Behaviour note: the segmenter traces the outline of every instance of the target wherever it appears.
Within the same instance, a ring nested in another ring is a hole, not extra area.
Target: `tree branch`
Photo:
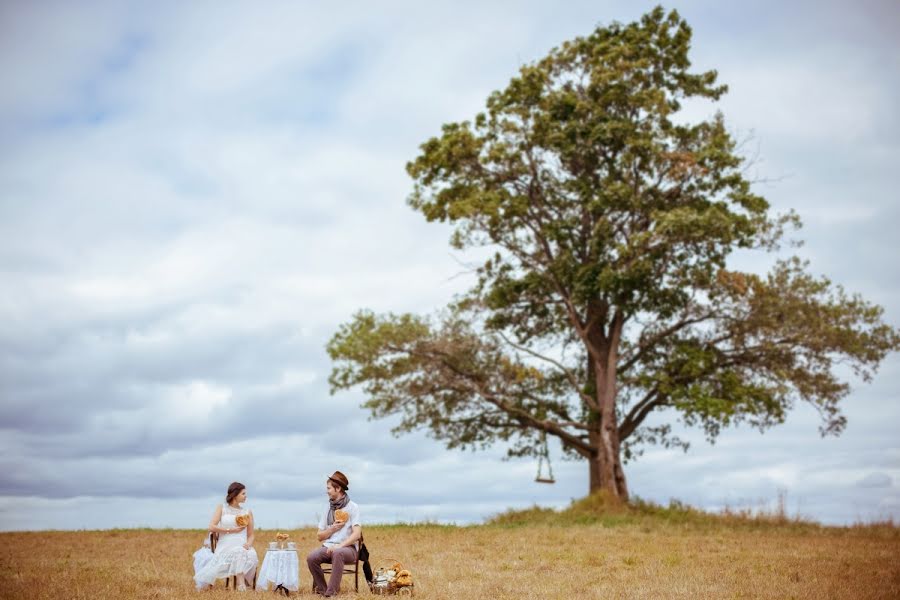
[[[659,332],[648,341],[637,343],[637,353],[627,360],[619,369],[619,373],[625,373],[639,361],[647,351],[654,347],[657,342],[674,334],[688,326],[708,320],[714,317],[714,313],[710,312],[704,315],[689,319],[684,319]]]
[[[534,357],[554,365],[562,371],[572,386],[575,391],[584,402],[593,408],[600,409],[594,398],[593,398],[581,391],[581,387],[571,370],[561,363],[553,359],[540,354],[526,347],[513,342],[500,332],[499,335],[506,343],[517,349],[527,353]]]
[[[658,395],[658,388],[654,387],[631,409],[619,427],[619,437],[622,442],[639,426],[650,412],[660,404],[663,398]]]

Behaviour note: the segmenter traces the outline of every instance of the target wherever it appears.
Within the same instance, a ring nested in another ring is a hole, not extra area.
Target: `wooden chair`
[[[218,542],[219,534],[216,532],[210,532],[210,547],[213,554],[214,554]],[[225,586],[226,590],[229,589],[229,581],[231,584],[232,589],[237,589],[237,575],[233,575],[233,576],[225,578]],[[258,566],[257,569],[254,573],[252,588],[254,591],[256,588],[258,570]]]
[[[357,560],[352,565],[345,564],[342,573],[345,575],[354,575],[354,590],[357,594],[359,591],[359,580],[360,566],[359,554],[357,551]],[[327,580],[332,572],[332,567],[331,563],[322,563],[323,572]],[[357,542],[358,544],[357,549],[359,550],[364,540],[362,534]],[[315,591],[315,585],[313,581],[312,586],[312,590]]]

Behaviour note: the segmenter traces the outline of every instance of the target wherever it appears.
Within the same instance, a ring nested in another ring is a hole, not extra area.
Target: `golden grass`
[[[732,515],[716,518],[682,507],[664,509],[646,505],[591,512],[590,500],[562,512],[535,510],[503,514],[487,525],[464,527],[432,525],[368,526],[364,531],[375,565],[396,558],[412,571],[418,599],[524,598],[810,598],[900,598],[900,530],[892,524],[835,528],[797,521],[781,523]],[[108,531],[0,533],[0,598],[70,599],[157,598],[189,599],[233,597],[220,583],[215,591],[202,594],[193,591],[191,555],[204,537],[203,531],[165,530],[116,530]],[[313,529],[288,530],[304,552],[316,547]],[[309,575],[301,560],[301,596],[312,598]],[[265,542],[274,532],[258,532],[256,547],[262,559]],[[344,580],[344,597],[352,597],[352,581]]]

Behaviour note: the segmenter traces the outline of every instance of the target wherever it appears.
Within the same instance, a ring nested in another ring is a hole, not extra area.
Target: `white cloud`
[[[857,481],[857,485],[860,487],[869,488],[884,488],[892,486],[892,480],[890,476],[885,473],[879,472],[874,472],[869,474]]]
[[[324,346],[333,331],[357,309],[431,312],[472,283],[446,245],[449,227],[427,223],[403,203],[411,188],[403,166],[444,122],[471,118],[519,66],[599,22],[631,19],[653,4],[571,2],[562,10],[539,3],[355,4],[339,11],[294,3],[155,5],[4,5],[0,14],[0,140],[0,274],[0,446],[5,474],[0,499],[0,527],[202,526],[229,480],[246,480],[261,521],[278,526],[312,522],[321,500],[322,475],[342,465],[372,520],[474,521],[511,506],[562,505],[587,491],[586,465],[555,460],[556,486],[533,484],[535,463],[502,460],[502,447],[483,453],[451,453],[421,433],[394,439],[388,422],[367,422],[358,392],[329,397]],[[733,88],[721,107],[738,130],[756,129],[763,158],[762,176],[785,178],[761,188],[777,208],[798,207],[809,226],[802,234],[817,269],[886,306],[888,322],[900,315],[900,274],[892,262],[894,243],[897,78],[869,60],[894,37],[872,34],[874,49],[859,42],[883,26],[855,15],[841,39],[841,6],[817,11],[830,42],[813,30],[750,14],[751,27],[717,3],[700,3],[683,9],[694,28],[697,65],[716,69]],[[803,409],[773,432],[729,431],[711,448],[693,431],[691,453],[651,450],[628,469],[633,493],[662,502],[673,496],[710,507],[771,501],[782,488],[810,515],[837,523],[898,512],[892,482],[898,478],[896,357],[889,358],[874,385],[856,390],[846,405],[851,424],[841,439],[819,440],[816,415]],[[396,481],[415,482],[415,494],[398,497]],[[164,506],[159,518],[147,518],[149,505]],[[691,109],[708,116],[709,105]]]

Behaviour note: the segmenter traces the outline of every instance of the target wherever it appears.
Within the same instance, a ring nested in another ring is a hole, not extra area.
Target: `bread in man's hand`
[[[346,522],[349,518],[349,514],[345,510],[341,509],[337,509],[334,513],[334,518],[336,522],[342,522],[340,523]]]

